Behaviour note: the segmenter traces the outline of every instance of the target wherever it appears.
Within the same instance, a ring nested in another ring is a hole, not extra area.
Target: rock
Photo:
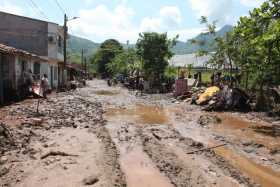
[[[247,148],[243,150],[247,153],[251,153],[254,152],[254,149],[250,148]]]
[[[39,118],[33,118],[30,120],[34,123],[33,124],[37,125],[41,125],[43,123],[43,119]]]
[[[0,169],[0,177],[1,177],[5,175],[9,172],[9,168],[8,167],[4,167]]]
[[[8,159],[6,156],[4,156],[0,158],[0,165],[3,165],[7,163]]]
[[[243,144],[241,145],[245,146],[249,146],[255,143],[252,141],[245,141],[241,143]]]
[[[82,180],[84,181],[82,181],[84,185],[92,185],[98,182],[99,180],[97,176],[95,175],[93,175],[88,177],[84,179]]]
[[[203,115],[198,119],[198,123],[202,126],[206,126],[210,124],[216,124],[221,123],[221,119],[214,115]]]
[[[264,161],[268,161],[268,159],[264,157],[262,157],[261,160]]]
[[[275,155],[275,154],[279,154],[280,152],[280,148],[275,148],[270,150],[270,154]]]

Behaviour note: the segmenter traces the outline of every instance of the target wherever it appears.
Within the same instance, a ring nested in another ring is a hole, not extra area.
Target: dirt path
[[[96,80],[88,82],[89,86],[71,93],[59,94],[48,101],[41,102],[40,110],[43,115],[39,117],[34,117],[35,105],[36,101],[28,100],[22,103],[1,109],[1,119],[9,126],[17,141],[6,148],[1,156],[0,167],[1,186],[82,186],[86,185],[111,187],[112,186],[145,187],[158,186],[162,187],[211,186],[270,186],[280,186],[280,136],[277,131],[279,123],[269,124],[253,118],[247,119],[250,114],[228,113],[203,113],[198,107],[183,103],[174,102],[172,98],[166,95],[151,95],[135,96],[135,92],[118,87],[108,87],[104,81]],[[52,156],[42,159],[40,158],[50,151],[59,151],[68,154]],[[224,146],[209,150],[188,153],[218,145]]]
[[[40,115],[35,114],[37,101],[29,101],[31,102],[17,104],[4,109],[8,111],[8,115],[2,120],[9,123],[9,127],[11,132],[15,137],[17,141],[10,151],[5,152],[1,157],[2,162],[0,166],[1,171],[5,171],[1,177],[0,186],[17,186],[21,187],[54,186],[82,186],[86,185],[103,186],[126,186],[124,177],[119,165],[118,158],[119,153],[106,128],[104,128],[105,123],[102,118],[103,112],[101,104],[97,102],[89,102],[80,97],[77,93],[62,93],[40,104]],[[27,137],[25,143],[21,142],[23,137]]]

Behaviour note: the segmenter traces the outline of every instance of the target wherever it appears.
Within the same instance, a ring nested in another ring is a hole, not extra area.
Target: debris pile
[[[102,115],[103,111],[100,103],[87,101],[82,98],[78,96],[74,96],[74,93],[71,92],[59,93],[56,97],[45,100],[40,100],[39,114],[36,112],[37,104],[37,100],[34,100],[33,104],[31,103],[19,105],[17,104],[9,106],[8,116],[18,116],[20,120],[20,124],[8,128],[7,125],[0,123],[0,155],[10,150],[18,149],[25,152],[27,148],[32,137],[36,137],[40,139],[40,134],[36,132],[36,130],[45,129],[47,130],[52,129],[59,129],[63,127],[84,128],[88,128],[98,123],[100,124],[103,122]]]
[[[177,100],[185,100],[186,102],[191,101],[191,104],[195,104],[197,105],[204,106],[203,110],[208,111],[228,111],[226,110],[235,111],[249,111],[250,109],[250,97],[242,90],[238,88],[230,88],[227,86],[223,86],[220,88],[216,86],[212,86],[207,88],[203,87],[197,88],[195,87],[190,90],[183,95],[177,97]]]
[[[0,151],[1,153],[5,151],[9,148],[13,147],[15,144],[13,138],[13,136],[10,129],[4,124],[2,123],[0,123]]]
[[[232,88],[224,87],[221,91],[217,92],[209,101],[207,106],[203,109],[205,110],[208,111],[222,111],[226,110],[235,111],[235,110],[242,111],[249,111],[250,109],[250,98],[245,92],[240,89],[236,88]]]

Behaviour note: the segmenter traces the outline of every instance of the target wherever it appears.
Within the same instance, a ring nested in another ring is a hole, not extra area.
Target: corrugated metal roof
[[[188,65],[191,64],[196,68],[197,67],[206,67],[208,62],[210,58],[210,56],[207,56],[197,57],[196,54],[187,54],[183,55],[176,55],[171,58],[169,62],[169,64],[177,67],[183,67]]]
[[[26,51],[21,49],[19,49],[9,46],[5,45],[0,43],[0,51],[8,54],[17,54],[27,56],[29,57],[38,58],[42,60],[46,61],[46,59],[44,59],[37,55]]]

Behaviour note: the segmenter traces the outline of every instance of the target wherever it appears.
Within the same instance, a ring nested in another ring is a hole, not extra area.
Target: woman
[[[46,74],[44,74],[41,80],[41,86],[42,88],[43,96],[46,100],[47,96],[47,93],[49,89],[49,83],[48,78]]]

